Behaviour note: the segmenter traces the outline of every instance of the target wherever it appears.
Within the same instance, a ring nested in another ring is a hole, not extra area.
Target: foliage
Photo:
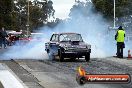
[[[27,27],[26,26],[28,23],[27,24],[28,18],[28,2],[27,2],[28,0],[1,0],[0,3],[0,27],[5,26],[6,28],[6,29],[19,31],[22,30],[26,30]],[[48,18],[53,17],[54,17],[54,15],[55,9],[54,11],[52,4],[53,6],[53,2],[50,0],[49,1],[45,0],[31,0],[31,1],[29,0],[29,23],[30,30],[35,29],[44,25],[44,23],[48,22]]]
[[[92,6],[91,2],[86,2],[86,3],[79,1],[77,1],[72,7],[70,10],[69,17],[77,19],[76,18],[83,15],[85,17],[89,16],[90,15],[91,15],[90,11],[87,9],[92,9],[90,10],[94,11],[93,4]]]
[[[10,27],[11,23],[11,18],[10,20],[11,12],[10,14],[11,10],[11,0],[0,0],[0,29],[3,25],[4,26]]]
[[[112,18],[114,13],[114,0],[92,0],[93,3],[97,12],[101,12],[104,16],[104,17],[108,18]],[[131,0],[115,0],[115,5],[116,17],[122,17],[128,15],[130,15],[132,12],[132,8],[129,6],[132,6],[132,4]]]

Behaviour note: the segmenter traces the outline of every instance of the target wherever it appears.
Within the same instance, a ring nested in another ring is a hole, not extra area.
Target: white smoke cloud
[[[45,33],[41,36],[44,40],[40,42],[31,42],[28,44],[24,46],[15,46],[11,47],[8,51],[1,55],[2,58],[9,59],[15,58],[16,59],[47,59],[48,57],[45,51],[45,42],[49,41],[50,38],[53,32],[73,32],[80,33],[82,36],[85,42],[86,42],[89,44],[91,44],[92,48],[91,57],[94,58],[102,58],[112,56],[116,54],[116,42],[114,39],[115,32],[111,33],[108,33],[108,26],[110,24],[106,22],[101,15],[96,13],[96,14],[92,12],[91,3],[88,9],[87,7],[84,12],[87,12],[87,16],[86,17],[83,13],[82,15],[83,10],[81,9],[75,9],[73,13],[71,14],[71,18],[64,21],[59,24],[58,25],[58,26],[53,29],[51,29],[47,27],[42,27],[40,31],[41,32]],[[129,46],[126,46],[126,47],[128,50]],[[127,51],[127,50],[125,50],[125,54]]]

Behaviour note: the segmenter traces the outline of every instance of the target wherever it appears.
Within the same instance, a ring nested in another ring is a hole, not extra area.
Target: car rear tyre
[[[55,57],[52,52],[49,51],[48,55],[50,60],[54,60],[55,58]]]
[[[90,58],[90,53],[87,53],[85,56],[86,63],[87,62],[89,62]]]

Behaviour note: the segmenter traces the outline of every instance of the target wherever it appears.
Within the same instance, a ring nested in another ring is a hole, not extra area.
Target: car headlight
[[[68,47],[64,44],[60,44],[60,47],[64,48],[64,50],[68,50]]]
[[[63,44],[58,45],[61,47],[65,47],[65,45]]]
[[[66,46],[65,45],[64,50],[68,50],[68,47]]]

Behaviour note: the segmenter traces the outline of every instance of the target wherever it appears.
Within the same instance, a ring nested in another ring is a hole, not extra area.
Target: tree
[[[27,16],[28,10],[28,4],[27,0],[1,0],[0,3],[0,26],[3,27],[1,26],[6,26],[6,28],[13,30],[19,31],[22,30],[26,30],[27,21],[28,15]],[[53,6],[53,2],[50,0],[49,1],[45,0],[29,0],[29,15],[30,13],[29,20],[30,30],[34,29],[38,29],[37,28],[44,25],[44,23],[48,22],[48,18],[50,17],[54,17],[54,15],[55,9],[54,11],[52,4]]]
[[[104,16],[104,17],[108,18],[112,18],[114,13],[114,0],[92,0],[93,3],[97,12],[101,12]],[[128,3],[130,7],[130,2],[132,1],[128,0],[115,0],[115,1],[116,5],[115,3],[116,13],[116,17],[122,17],[126,15],[130,15],[130,11],[128,10],[131,8],[128,7]],[[132,6],[132,3],[131,4]]]
[[[89,13],[89,10],[87,9],[92,9],[90,10],[94,11],[94,9],[91,2],[88,1],[85,3],[78,0],[77,2],[76,0],[76,4],[74,4],[70,10],[69,16],[72,18],[75,18],[76,20],[76,15],[78,17],[84,15],[82,16],[86,17],[90,15]]]
[[[1,0],[0,3],[0,28],[4,26],[5,27],[8,29],[10,28],[11,22],[11,16],[10,18],[11,14],[11,0]]]

